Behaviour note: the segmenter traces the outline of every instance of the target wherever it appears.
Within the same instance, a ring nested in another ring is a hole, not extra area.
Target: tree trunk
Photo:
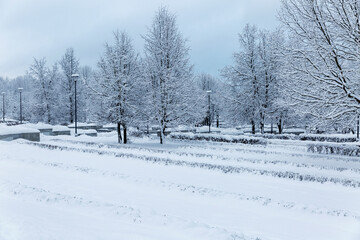
[[[122,143],[121,130],[121,125],[119,121],[117,124],[118,141],[118,143]]]
[[[47,123],[50,124],[51,122],[51,117],[49,104],[46,104],[47,114]]]
[[[165,144],[166,137],[165,134],[165,129],[166,129],[165,125],[162,129],[162,137],[163,135],[162,143]]]
[[[127,128],[125,124],[123,124],[123,140],[124,138],[123,143],[126,144],[127,144]]]
[[[160,131],[160,144],[163,144],[163,134],[161,128]]]
[[[255,121],[253,120],[251,120],[252,130],[252,134],[255,134]]]
[[[281,135],[283,130],[282,123],[282,119],[280,118],[277,124],[278,128],[279,135],[280,133]]]
[[[260,113],[260,120],[261,118],[260,122],[260,126],[261,134],[264,134],[264,128],[265,114],[264,113]]]
[[[163,123],[162,121],[160,128],[160,144],[164,144],[165,142],[165,131],[166,127]]]

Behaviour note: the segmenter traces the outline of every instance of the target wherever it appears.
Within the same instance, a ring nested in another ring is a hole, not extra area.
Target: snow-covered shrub
[[[360,156],[360,145],[353,145],[347,144],[349,145],[341,144],[330,144],[318,143],[316,144],[308,144],[307,147],[307,151],[310,152],[326,154],[333,154],[349,156]]]
[[[318,134],[301,134],[300,136],[300,140],[307,141],[312,141],[331,142],[356,142],[357,140],[356,136],[354,135],[335,134],[328,135]]]
[[[299,136],[292,134],[271,134],[263,133],[265,134],[256,133],[258,134],[250,135],[254,137],[259,137],[269,139],[273,139],[290,140],[298,140],[299,138]]]
[[[198,140],[218,142],[236,143],[251,144],[266,144],[266,141],[260,138],[251,137],[247,136],[234,136],[230,135],[210,134],[204,134],[184,133],[171,133],[169,136],[174,139],[187,140]]]
[[[139,130],[135,128],[130,128],[129,131],[129,136],[132,137],[143,137],[145,135],[144,131]]]

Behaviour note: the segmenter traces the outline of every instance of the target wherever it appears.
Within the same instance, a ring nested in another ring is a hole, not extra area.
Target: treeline
[[[87,66],[81,67],[72,48],[67,49],[59,61],[49,66],[45,58],[35,59],[26,76],[10,81],[1,79],[2,89],[6,89],[6,115],[18,119],[19,104],[17,87],[24,87],[23,94],[24,119],[32,122],[59,123],[74,123],[75,88],[74,75],[79,73],[80,77],[77,82],[77,111],[78,120],[83,122],[92,121],[112,122],[118,124],[119,134],[119,142],[127,143],[127,130],[129,126],[140,125],[158,125],[160,132],[160,142],[163,144],[165,129],[171,125],[200,123],[206,115],[206,94],[193,72],[193,67],[189,60],[189,48],[186,41],[178,30],[175,15],[169,12],[167,8],[163,7],[156,13],[152,24],[144,36],[145,43],[143,58],[134,48],[130,36],[125,32],[115,32],[113,42],[105,44],[104,49],[95,69]]]
[[[259,131],[264,134],[266,125],[274,125],[280,134],[285,125],[339,131],[345,128],[354,130],[360,104],[359,57],[360,31],[359,2],[354,0],[350,1],[334,0],[283,0],[279,15],[282,25],[274,31],[262,30],[249,24],[239,33],[239,49],[234,52],[232,64],[223,68],[220,72],[220,79],[207,74],[195,75],[189,57],[189,46],[179,30],[175,16],[165,6],[159,9],[143,37],[145,41],[144,49],[141,55],[134,47],[130,36],[125,32],[115,32],[113,41],[105,44],[102,55],[96,67],[81,66],[72,48],[67,49],[59,61],[49,66],[45,58],[35,59],[26,76],[11,81],[0,79],[0,88],[5,90],[7,115],[17,119],[18,113],[18,87],[23,87],[24,117],[28,121],[54,123],[72,123],[74,119],[74,83],[73,74],[81,74],[78,83],[78,121],[100,121],[117,123],[122,132],[119,136],[119,142],[127,143],[126,133],[129,126],[157,125],[160,130],[160,142],[164,142],[164,134],[167,127],[180,124],[193,124],[206,123],[220,117],[231,125],[250,125],[253,133]],[[210,93],[211,99],[210,105],[208,99]]]

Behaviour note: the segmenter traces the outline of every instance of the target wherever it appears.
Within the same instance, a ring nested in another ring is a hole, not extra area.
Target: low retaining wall
[[[38,132],[36,133],[22,133],[10,134],[0,135],[0,140],[7,141],[11,141],[17,139],[26,139],[26,140],[39,142],[40,140],[40,133]]]
[[[80,125],[76,127],[78,128],[76,129],[83,130],[94,130],[103,129],[103,128],[107,129],[107,127],[103,127],[102,125]],[[69,125],[68,128],[75,129],[75,126],[73,125]]]
[[[101,128],[103,129],[98,129],[97,132],[102,133],[108,133],[113,131],[109,129],[107,129]]]
[[[38,129],[40,132],[41,133],[45,135],[52,135],[52,128],[44,128],[42,129]]]
[[[89,132],[91,133],[81,133],[78,135],[85,135],[93,137],[97,137],[97,133],[93,132]]]
[[[104,129],[110,131],[116,131],[117,129],[117,127],[115,126],[105,126],[100,129]],[[97,128],[96,130],[98,130]]]
[[[71,135],[70,132],[70,130],[66,130],[62,131],[52,131],[51,135],[53,136],[66,135]]]

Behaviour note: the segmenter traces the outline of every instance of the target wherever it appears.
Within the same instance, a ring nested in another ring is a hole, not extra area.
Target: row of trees
[[[7,117],[12,118],[19,119],[19,87],[24,89],[22,93],[23,101],[22,101],[24,110],[23,118],[28,121],[37,122],[43,122],[51,124],[56,123],[72,123],[74,120],[74,108],[73,110],[74,98],[73,79],[71,79],[71,74],[76,73],[80,71],[79,62],[75,57],[73,49],[69,48],[59,62],[49,67],[45,58],[37,59],[35,58],[26,75],[12,80],[0,78],[0,88],[5,90],[5,108]],[[85,85],[80,81],[78,94],[79,98],[78,103],[80,107],[79,118],[83,121],[87,121],[86,112],[86,102]]]
[[[284,115],[287,110],[282,103],[281,87],[284,80],[282,77],[280,66],[281,57],[278,53],[283,46],[284,40],[284,36],[279,30],[274,32],[260,31],[254,26],[246,25],[242,33],[239,34],[240,51],[234,54],[234,64],[223,69],[222,74],[227,81],[229,88],[229,92],[225,98],[231,108],[228,113],[234,120],[239,119],[251,123],[253,134],[258,124],[262,133],[264,133],[264,127],[266,122],[277,123],[278,129],[281,134],[284,120]]]
[[[124,32],[115,32],[113,44],[105,44],[105,51],[98,64],[98,68],[89,80],[87,84],[101,104],[101,108],[98,112],[103,114],[110,120],[118,124],[118,141],[127,143],[127,129],[129,125],[150,124],[158,124],[160,131],[160,143],[164,142],[165,129],[171,125],[199,122],[204,115],[203,93],[194,83],[192,66],[189,62],[189,50],[184,39],[177,28],[176,17],[165,8],[160,8],[154,19],[153,23],[144,37],[145,43],[144,58],[140,59],[133,46],[130,37]],[[121,128],[123,133],[119,132]]]
[[[251,123],[253,132],[257,124],[264,133],[264,123],[277,123],[280,134],[285,120],[289,123],[297,125],[301,123],[310,124],[314,128],[324,128],[328,130],[340,130],[347,127],[353,130],[360,112],[360,1],[353,0],[282,0],[282,7],[278,17],[282,23],[281,29],[272,32],[266,31],[259,31],[255,26],[247,25],[239,36],[240,50],[234,54],[234,64],[223,69],[222,75],[229,85],[228,93],[224,95],[230,108],[228,114],[235,119]]]
[[[75,57],[73,49],[68,49],[60,61],[48,68],[45,58],[35,59],[26,78],[32,83],[28,90],[27,112],[31,114],[25,117],[32,121],[41,121],[49,123],[72,123],[74,119],[74,83],[73,74],[78,73],[82,76],[78,84],[78,98],[79,120],[84,121],[100,120],[106,122],[115,122],[118,126],[118,138],[119,142],[127,143],[127,132],[128,126],[158,124],[160,131],[160,143],[164,142],[165,129],[171,125],[197,123],[205,116],[205,93],[199,87],[193,75],[193,67],[189,61],[189,48],[186,41],[182,36],[177,27],[175,15],[171,14],[167,8],[160,8],[155,17],[153,23],[144,37],[145,43],[144,58],[140,57],[133,47],[131,39],[125,32],[114,32],[114,42],[105,44],[105,49],[94,70],[89,67],[80,67],[79,62]]]
[[[73,73],[80,73],[79,92],[79,120],[84,121],[114,122],[118,124],[118,136],[119,142],[127,143],[127,130],[129,126],[140,125],[158,125],[160,132],[160,142],[163,143],[166,128],[173,125],[201,123],[210,114],[207,110],[207,91],[211,90],[212,100],[212,114],[223,117],[230,124],[250,124],[253,134],[258,128],[264,134],[266,124],[276,124],[280,134],[286,124],[303,126],[310,123],[317,127],[324,124],[338,128],[354,125],[355,117],[360,105],[359,62],[360,21],[359,16],[359,3],[355,0],[283,0],[279,17],[284,26],[274,31],[260,30],[256,27],[248,24],[239,35],[239,50],[233,54],[233,64],[222,69],[220,80],[206,74],[195,76],[189,58],[189,47],[178,29],[175,16],[164,7],[160,8],[147,32],[143,37],[145,41],[143,58],[134,48],[130,37],[124,32],[114,32],[114,42],[105,44],[104,51],[95,69],[86,66],[81,68],[72,49],[68,49],[60,61],[48,67],[45,59],[34,59],[27,76],[11,81],[6,81],[0,78],[0,82],[13,98],[17,97],[16,87],[25,85],[28,90],[25,95],[27,111],[26,118],[32,121],[42,121],[50,123],[74,122],[74,83],[71,77]],[[17,108],[15,103],[10,109],[16,114]]]

